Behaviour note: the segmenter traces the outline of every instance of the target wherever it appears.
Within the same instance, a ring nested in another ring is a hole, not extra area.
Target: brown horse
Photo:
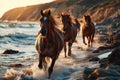
[[[36,48],[38,52],[39,56],[39,62],[38,67],[41,69],[45,67],[46,69],[46,63],[47,65],[46,58],[47,57],[48,57],[52,59],[52,61],[50,67],[48,69],[48,78],[50,78],[52,71],[53,73],[53,68],[56,61],[59,55],[59,54],[63,48],[64,46],[64,39],[63,35],[64,36],[62,32],[58,29],[56,27],[56,23],[54,19],[51,15],[51,11],[49,10],[45,11],[41,10],[41,15],[42,15],[40,19],[41,25],[41,29],[39,34],[38,35],[36,39],[36,43],[34,44],[36,44]]]
[[[84,15],[83,18],[82,25],[83,23],[82,28],[82,32],[83,42],[86,46],[87,44],[85,41],[85,36],[87,38],[88,42],[88,47],[92,47],[92,43],[94,39],[95,29],[95,27],[92,21],[91,20],[90,16],[88,15]]]
[[[78,30],[79,32],[80,30],[80,25],[77,19],[74,19],[75,23],[73,23],[72,18],[71,19],[70,15],[66,14],[61,14],[62,18],[63,27],[64,35],[64,43],[65,41],[64,45],[65,57],[67,57],[66,52],[66,42],[68,42],[68,56],[72,55],[71,54],[71,49],[73,42],[75,42]]]

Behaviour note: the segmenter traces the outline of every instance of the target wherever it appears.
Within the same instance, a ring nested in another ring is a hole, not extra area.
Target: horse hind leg
[[[66,44],[65,42],[64,46],[65,58],[67,57],[66,52]]]
[[[39,53],[39,62],[38,66],[41,70],[42,68],[42,58]]]
[[[48,66],[48,62],[50,62],[48,59],[48,57],[46,57],[42,59],[43,63],[42,61],[43,69],[44,70],[46,71]]]
[[[87,44],[85,41],[85,36],[83,34],[83,42],[86,46]]]
[[[92,46],[90,45],[91,43],[91,36],[90,36],[86,39],[88,39],[88,47]]]
[[[69,42],[68,45],[68,50],[69,48],[68,52],[68,56],[71,56],[71,49],[73,42]]]

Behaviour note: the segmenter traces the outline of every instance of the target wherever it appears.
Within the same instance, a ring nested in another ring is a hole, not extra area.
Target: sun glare
[[[0,17],[7,11],[14,8],[19,7],[31,5],[39,4],[46,3],[54,1],[55,0],[0,0]]]

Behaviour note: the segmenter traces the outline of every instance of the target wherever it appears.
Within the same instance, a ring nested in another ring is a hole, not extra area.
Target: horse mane
[[[50,27],[51,27],[55,28],[56,26],[57,25],[55,20],[52,15],[48,16],[51,18],[49,18],[50,24],[49,22]]]
[[[55,34],[54,34],[56,26],[57,25],[55,20],[51,14],[49,17],[49,22],[48,26],[49,24],[49,29],[50,33],[48,34],[48,38],[50,41],[51,43],[53,40],[53,38]],[[51,36],[50,37],[50,35],[51,35]]]
[[[73,19],[70,15],[69,18],[71,24],[73,20]]]
[[[73,18],[68,14],[62,14],[62,16],[67,16],[67,17],[63,22],[64,26],[66,23],[66,22],[71,26],[72,26],[71,23],[73,22]]]

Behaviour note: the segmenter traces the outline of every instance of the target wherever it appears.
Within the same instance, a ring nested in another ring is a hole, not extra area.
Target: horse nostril
[[[66,31],[66,28],[63,28],[63,31]]]
[[[41,29],[40,33],[44,36],[46,35],[46,28],[42,28],[44,29]]]

